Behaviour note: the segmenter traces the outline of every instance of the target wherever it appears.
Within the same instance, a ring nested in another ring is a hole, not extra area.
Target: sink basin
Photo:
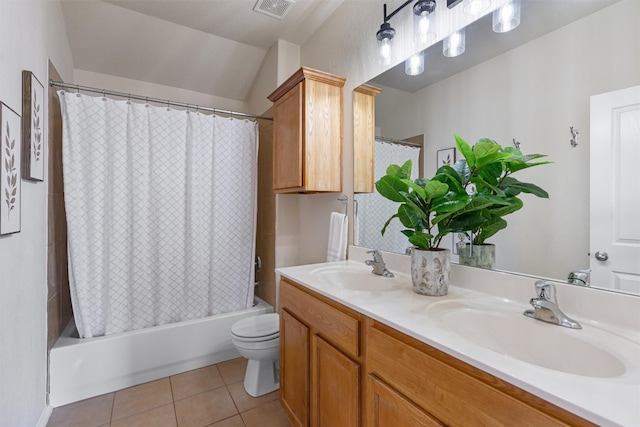
[[[600,329],[591,327],[580,330],[573,330],[522,316],[522,309],[505,304],[450,300],[433,304],[427,310],[428,316],[438,321],[443,328],[452,332],[467,340],[493,351],[518,360],[542,367],[566,373],[590,377],[611,378],[623,375],[626,371],[625,365],[614,353],[594,343],[605,343],[599,338],[604,334],[607,341],[621,339]]]
[[[311,271],[309,275],[317,277],[336,287],[353,291],[374,292],[385,292],[398,290],[404,288],[411,288],[411,278],[407,275],[395,273],[395,277],[390,278],[376,275],[371,272],[371,268],[367,266],[347,265],[335,266],[322,267]]]

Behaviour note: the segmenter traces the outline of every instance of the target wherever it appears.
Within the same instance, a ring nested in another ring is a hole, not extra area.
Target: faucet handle
[[[536,294],[538,298],[547,300],[557,304],[556,295],[556,290],[554,282],[547,280],[538,280],[534,283]]]
[[[374,249],[374,250],[367,251],[368,254],[372,254],[374,262],[383,262],[382,254],[381,254],[379,250]]]

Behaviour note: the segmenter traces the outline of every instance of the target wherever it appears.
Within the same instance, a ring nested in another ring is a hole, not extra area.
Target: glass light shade
[[[435,1],[429,0],[420,0],[413,6],[413,27],[414,41],[419,44],[425,44],[435,39],[436,35],[433,29],[433,24],[432,20],[433,12],[435,9]]]
[[[422,51],[412,56],[405,61],[405,73],[408,75],[413,76],[421,74],[424,70],[424,53]]]
[[[485,11],[489,8],[491,4],[491,0],[464,0],[463,5],[463,13],[474,16],[479,14]]]
[[[461,55],[465,50],[465,30],[461,29],[443,40],[443,55],[447,57],[455,57]]]
[[[499,33],[509,32],[519,26],[520,22],[520,18],[521,4],[520,0],[511,0],[510,2],[505,4],[493,12],[492,23],[493,21],[492,27],[494,32]]]
[[[395,30],[391,27],[389,23],[383,23],[380,30],[378,31],[376,36],[377,40],[378,48],[378,60],[381,65],[388,66],[393,63],[394,55],[393,41],[395,34]]]

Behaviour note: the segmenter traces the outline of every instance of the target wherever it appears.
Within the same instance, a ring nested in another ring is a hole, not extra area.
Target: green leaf
[[[446,194],[450,190],[447,184],[440,182],[436,180],[428,180],[425,185],[424,188],[426,195],[425,199],[428,201],[432,200],[432,199],[440,197]]]
[[[409,242],[418,248],[427,250],[432,248],[432,244],[431,239],[434,237],[430,234],[415,234],[409,237]]]
[[[548,193],[540,187],[534,184],[521,182],[516,179],[512,177],[506,177],[503,181],[500,187],[505,190],[509,190],[509,194],[516,195],[520,192],[531,194],[541,198],[549,198]],[[513,193],[514,191],[518,191],[514,194]]]
[[[426,193],[423,187],[414,182],[409,179],[403,179],[403,181],[407,186],[415,191],[418,195],[420,197],[423,199],[427,199]]]
[[[386,174],[389,175],[395,176],[401,179],[410,179],[411,175],[412,167],[412,161],[409,159],[401,166],[394,164],[390,165],[386,170]]]
[[[390,223],[393,219],[398,217],[398,214],[395,214],[392,216],[386,221],[381,230],[381,235],[384,235],[386,231],[386,230]]]
[[[402,191],[406,192],[408,190],[408,186],[399,178],[395,176],[391,175],[386,175],[379,179],[375,184],[376,189],[382,196],[392,201],[397,202],[404,202],[405,198],[400,192]]]
[[[494,152],[486,155],[480,158],[476,158],[476,168],[481,168],[494,163],[499,163],[507,160],[511,158],[513,154],[497,151],[499,152]]]
[[[476,159],[477,164],[482,158],[487,156],[498,152],[501,150],[501,146],[494,141],[485,139],[479,141],[472,147],[473,153]]]
[[[475,167],[476,160],[472,149],[466,141],[457,135],[453,135],[456,141],[456,145],[458,150],[463,156],[468,164],[469,168]]]
[[[396,215],[399,219],[403,226],[416,230],[422,230],[424,223],[422,219],[423,217],[420,210],[416,209],[409,205],[403,204],[398,208],[398,212]]]

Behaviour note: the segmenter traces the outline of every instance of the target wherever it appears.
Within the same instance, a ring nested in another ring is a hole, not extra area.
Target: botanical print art
[[[455,148],[450,148],[448,149],[438,150],[437,155],[437,168],[447,165],[452,167],[455,162],[456,158]]]
[[[23,162],[23,177],[27,179],[40,181],[44,180],[43,125],[43,114],[44,88],[35,76],[29,71],[23,70],[23,136],[22,148]]]
[[[0,102],[0,124],[1,128],[0,135],[0,162],[0,235],[20,232],[21,220],[21,143],[21,123],[20,116],[3,103]]]

